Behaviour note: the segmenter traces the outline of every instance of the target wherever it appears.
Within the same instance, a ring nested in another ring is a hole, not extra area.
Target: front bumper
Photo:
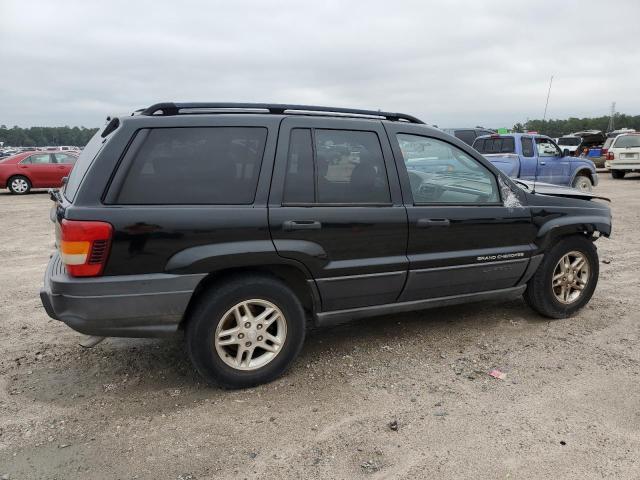
[[[206,274],[176,275],[159,273],[142,275],[110,276],[91,278],[75,278],[68,275],[58,253],[52,256],[47,267],[44,280],[44,285],[40,292],[41,300],[46,311],[50,317],[63,322],[76,331],[89,335],[124,337],[149,337],[166,336],[176,333],[196,286]]]

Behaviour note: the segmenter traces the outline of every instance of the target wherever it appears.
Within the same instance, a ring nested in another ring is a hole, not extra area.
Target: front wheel
[[[274,278],[256,275],[233,278],[225,282],[216,284],[203,294],[188,321],[186,332],[187,347],[192,363],[207,382],[229,388],[245,388],[269,382],[280,376],[289,368],[301,349],[305,334],[305,320],[304,311],[297,297],[285,284]]]
[[[577,175],[573,182],[572,187],[581,191],[587,192],[591,192],[593,189],[593,184],[589,176],[583,175]]]
[[[524,296],[527,303],[535,310],[546,317],[559,319],[568,317],[574,314],[588,303],[594,292],[598,281],[599,269],[597,250],[592,241],[583,236],[572,236],[563,239],[556,243],[545,256],[534,276],[529,280]]]
[[[31,186],[29,179],[21,175],[17,175],[9,179],[8,184],[8,188],[10,192],[14,194],[21,195],[29,193]]]
[[[615,179],[623,179],[626,173],[624,170],[610,170],[612,178]]]

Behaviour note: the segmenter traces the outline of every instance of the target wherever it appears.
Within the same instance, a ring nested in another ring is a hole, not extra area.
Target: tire
[[[533,277],[528,282],[524,297],[529,306],[542,315],[550,318],[559,319],[569,317],[573,315],[588,303],[592,296],[597,284],[599,273],[599,263],[597,250],[593,242],[585,237],[577,235],[563,238],[554,245],[545,256]],[[559,262],[565,255],[573,253],[582,255],[588,268],[588,274],[584,276],[584,271],[578,275],[571,273],[558,279],[561,284],[564,278],[568,281],[575,278],[577,283],[586,278],[586,284],[575,299],[570,298],[563,302],[557,297],[557,293],[562,291],[560,286],[553,287],[554,275],[559,275],[557,268],[561,268]]]
[[[28,178],[21,175],[17,175],[10,178],[7,183],[7,187],[12,194],[21,195],[28,194],[30,191],[32,186],[30,181]]]
[[[623,179],[626,173],[624,170],[610,170],[612,178],[615,179]]]
[[[587,175],[581,174],[577,174],[573,181],[572,187],[581,191],[587,192],[591,192],[593,189],[593,184],[590,177]]]
[[[282,282],[272,277],[259,275],[242,275],[217,283],[203,293],[187,321],[186,332],[187,350],[194,367],[207,382],[229,388],[247,388],[272,381],[286,372],[300,352],[305,336],[305,315],[301,303],[293,292]],[[260,321],[260,314],[275,306],[275,309],[264,321]],[[278,338],[282,343],[279,347],[268,338]],[[237,330],[234,334],[222,336],[220,332]],[[261,344],[272,351],[261,349]],[[240,354],[240,366],[236,355]],[[236,312],[242,320],[237,321]],[[252,325],[246,329],[247,322]],[[239,348],[246,352],[240,353]]]

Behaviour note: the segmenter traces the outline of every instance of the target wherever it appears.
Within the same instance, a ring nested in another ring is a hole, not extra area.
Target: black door
[[[503,289],[515,286],[527,267],[534,246],[535,232],[529,211],[491,168],[468,152],[448,141],[445,135],[435,138],[416,128],[409,126],[385,124],[390,132],[390,137],[396,157],[407,208],[409,227],[408,257],[410,262],[410,273],[400,301],[442,297]]]
[[[350,120],[302,117],[296,118],[288,117],[281,125],[269,203],[269,220],[272,237],[278,254],[303,263],[316,281],[321,297],[323,311],[328,311],[396,302],[405,282],[408,266],[406,254],[407,236],[407,219],[389,143],[380,120]]]

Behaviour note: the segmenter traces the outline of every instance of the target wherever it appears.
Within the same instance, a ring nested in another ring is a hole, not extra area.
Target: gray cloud
[[[640,114],[640,51],[633,40],[640,17],[639,1],[540,1],[532,2],[476,1],[335,1],[315,2],[289,1],[223,1],[144,2],[112,0],[108,2],[3,0],[0,4],[0,125],[101,125],[108,114],[126,113],[157,101],[244,101],[304,103],[404,111],[441,126],[509,126],[518,121],[542,117],[549,77],[555,75],[548,117],[606,115],[610,101],[617,101],[619,111]]]

